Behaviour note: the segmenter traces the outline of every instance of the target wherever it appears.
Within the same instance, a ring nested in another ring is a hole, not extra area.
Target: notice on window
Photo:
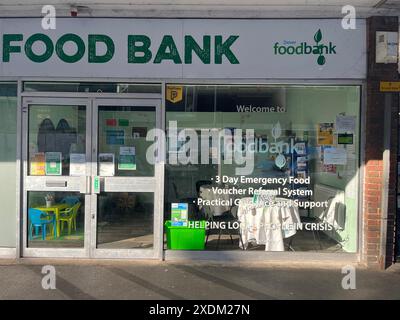
[[[45,169],[45,155],[42,151],[41,153],[37,153],[32,156],[30,162],[30,175],[37,176],[43,176],[46,174]]]
[[[186,227],[188,224],[188,204],[186,203],[172,203],[171,206],[171,226],[179,226]]]
[[[347,116],[339,115],[337,116],[336,117],[336,132],[339,133],[353,133],[355,132],[356,120],[356,116]]]
[[[336,176],[337,172],[337,166],[335,165],[323,165],[322,168],[322,172],[331,174],[335,174]]]
[[[299,142],[295,144],[294,148],[297,154],[300,155],[306,155],[307,151],[306,150],[306,143],[304,142]]]
[[[106,130],[106,143],[109,145],[123,145],[125,140],[124,141],[125,132],[122,130]]]
[[[86,175],[86,157],[84,153],[71,153],[70,156],[70,176],[82,176]]]
[[[346,149],[342,148],[338,148],[332,147],[333,148],[328,148],[324,149],[324,155],[323,164],[326,165],[346,165],[347,163],[347,154]]]
[[[338,134],[338,138],[337,140],[338,144],[348,145],[352,145],[354,141],[354,139],[353,134],[344,133],[340,133]]]
[[[99,156],[99,175],[102,176],[114,176],[115,174],[115,167],[114,154],[112,153],[100,153]]]
[[[57,175],[62,175],[62,167],[61,162],[62,156],[61,152],[46,152],[45,155],[45,171],[46,175],[54,175],[59,176]]]
[[[145,138],[147,134],[147,127],[133,127],[132,130],[132,138],[134,139]]]
[[[307,157],[303,156],[302,157],[298,157],[296,161],[297,163],[297,168],[300,169],[305,169],[307,166]]]
[[[333,137],[334,125],[333,123],[321,123],[318,125],[317,136],[318,145],[333,145],[334,135]]]
[[[136,170],[136,162],[135,147],[120,147],[120,151],[118,165],[118,170]]]

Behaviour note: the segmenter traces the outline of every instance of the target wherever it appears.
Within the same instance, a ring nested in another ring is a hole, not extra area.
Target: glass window
[[[152,145],[152,141],[146,141],[146,136],[148,131],[156,128],[156,116],[155,107],[107,106],[99,106],[99,123],[98,130],[99,144],[98,175],[103,176],[154,176],[154,165],[147,161],[146,156],[147,149]]]
[[[0,190],[0,201],[1,205],[0,216],[1,221],[0,226],[0,247],[9,247],[11,248],[16,246],[16,205],[17,201],[16,196],[16,145],[17,111],[17,83],[0,83],[0,111],[2,116],[0,118],[0,175],[1,179]]]
[[[152,249],[154,241],[153,223],[154,211],[154,194],[142,192],[111,192],[99,194],[98,199],[97,230],[97,248],[102,249]]]
[[[161,84],[143,83],[137,83],[133,84],[127,83],[112,83],[90,82],[24,82],[24,91],[29,92],[81,92],[112,93],[150,93],[161,94]]]
[[[201,237],[205,250],[357,252],[357,208],[358,190],[357,175],[359,164],[359,130],[360,86],[261,85],[235,86],[206,86],[184,85],[173,100],[167,96],[166,101],[167,150],[165,198],[165,219],[176,225],[166,233],[171,237],[185,231],[193,237]],[[180,238],[181,245],[174,246],[169,242],[169,249],[200,249]],[[194,221],[205,221],[206,231],[202,232],[203,225]],[[183,222],[184,230],[178,228]]]
[[[85,175],[86,165],[86,106],[80,106],[40,105],[33,105],[29,107],[29,135],[28,154],[29,164],[28,169],[29,175],[43,176],[44,175],[61,175],[65,176],[70,175],[77,175],[81,176]],[[75,164],[70,167],[70,163]]]
[[[84,238],[85,234],[84,229],[85,224],[84,217],[84,195],[79,193],[71,192],[58,192],[32,191],[28,193],[28,247],[37,248],[80,248],[84,246]]]

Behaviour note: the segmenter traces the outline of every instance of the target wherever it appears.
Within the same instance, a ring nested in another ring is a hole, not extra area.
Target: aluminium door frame
[[[152,250],[128,249],[97,249],[93,246],[96,230],[92,226],[93,222],[92,215],[97,209],[93,207],[92,199],[94,194],[85,195],[85,239],[83,248],[29,248],[27,245],[27,182],[36,178],[27,178],[28,168],[27,160],[28,156],[28,115],[27,113],[29,105],[41,104],[56,105],[82,105],[86,106],[86,155],[93,156],[92,141],[92,133],[97,131],[97,112],[94,116],[94,110],[97,109],[94,104],[115,105],[124,105],[131,106],[140,102],[142,106],[156,107],[156,124],[158,128],[163,129],[163,116],[161,112],[162,99],[152,94],[145,96],[118,97],[114,96],[97,98],[91,97],[81,97],[77,98],[69,97],[62,97],[61,93],[60,95],[52,97],[38,97],[26,96],[22,97],[22,124],[21,128],[22,138],[22,177],[21,182],[22,200],[21,213],[22,221],[20,233],[21,241],[20,257],[67,258],[126,258],[133,259],[142,258],[163,259],[163,224],[164,164],[163,160],[158,161],[155,167],[155,173],[154,177],[148,180],[154,180],[155,184],[154,193],[155,197],[154,206],[154,245]],[[96,163],[95,168],[97,168],[97,163],[91,157],[91,164],[87,170],[87,176],[94,176],[93,164]],[[61,177],[40,177],[44,179],[57,180]],[[62,179],[69,180],[68,175],[60,178]],[[53,191],[64,191],[54,188]],[[97,136],[93,139],[97,142]]]
[[[92,235],[91,233],[90,255],[92,258],[129,259],[156,259],[161,260],[163,257],[163,220],[164,202],[163,198],[164,178],[164,162],[158,158],[154,166],[154,177],[111,177],[115,182],[121,181],[120,188],[129,183],[123,182],[126,178],[140,182],[136,185],[130,185],[128,189],[131,192],[150,192],[154,193],[153,238],[153,249],[98,249],[96,241],[97,233],[97,194],[92,194],[90,218],[91,216],[91,225]],[[161,98],[155,98],[151,95],[146,98],[134,99],[124,98],[109,98],[101,97],[92,99],[93,120],[92,131],[92,159],[97,159],[98,149],[98,110],[99,106],[120,106],[135,107],[133,106],[154,108],[156,115],[156,128],[163,129],[162,123],[161,106],[162,103]],[[92,171],[93,175],[97,175],[98,170],[97,165],[97,161],[92,161]],[[120,189],[122,193],[127,190]],[[117,190],[118,186],[112,189]]]
[[[91,122],[92,114],[90,100],[81,98],[42,98],[24,97],[22,103],[22,171],[22,184],[21,188],[22,194],[21,218],[22,216],[21,253],[21,257],[64,258],[89,258],[89,249],[90,219],[89,221],[90,204],[89,197],[85,194],[85,229],[84,244],[83,248],[32,248],[28,247],[28,239],[27,235],[28,227],[28,193],[30,190],[35,191],[62,191],[79,192],[79,184],[78,184],[80,177],[62,176],[28,176],[28,162],[29,106],[36,105],[50,105],[55,107],[60,106],[70,106],[81,105],[86,107],[86,158],[91,155]],[[43,180],[50,181],[67,181],[67,187],[43,187],[41,185]],[[86,169],[86,176],[91,175],[90,167],[87,160]],[[72,183],[72,187],[68,187],[68,182]]]

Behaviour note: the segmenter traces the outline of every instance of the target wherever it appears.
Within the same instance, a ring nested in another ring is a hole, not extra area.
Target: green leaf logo
[[[315,62],[320,66],[324,66],[328,55],[335,55],[337,51],[335,42],[323,40],[323,34],[320,28],[313,35],[314,44],[310,38],[310,40],[297,43],[294,41],[290,44],[275,42],[273,46],[275,56],[276,55],[294,55],[314,55]],[[279,133],[278,128],[274,128],[273,132]],[[280,134],[275,134],[278,136]]]
[[[321,66],[325,64],[326,60],[324,56],[321,54],[323,53],[322,49],[323,45],[318,45],[318,44],[322,39],[322,33],[320,29],[318,29],[318,30],[314,35],[314,39],[317,44],[317,50],[314,49],[313,52],[315,54],[319,54],[319,56],[317,59],[317,64]]]
[[[319,30],[315,33],[314,38],[315,42],[317,42],[317,43],[321,41],[322,37],[322,33],[320,29],[317,29]]]
[[[318,65],[324,65],[326,61],[325,57],[321,55],[320,55],[317,60]]]

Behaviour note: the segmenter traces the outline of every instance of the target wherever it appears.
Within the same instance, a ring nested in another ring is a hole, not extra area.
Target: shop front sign
[[[342,29],[340,20],[331,19],[273,20],[206,20],[196,19],[190,20],[174,19],[170,20],[158,19],[153,20],[139,19],[82,19],[60,18],[56,30],[42,30],[40,19],[22,18],[18,19],[0,19],[1,47],[0,76],[112,77],[185,79],[190,78],[341,78],[363,79],[366,74],[366,65],[365,20],[359,21],[358,28],[350,31]]]

